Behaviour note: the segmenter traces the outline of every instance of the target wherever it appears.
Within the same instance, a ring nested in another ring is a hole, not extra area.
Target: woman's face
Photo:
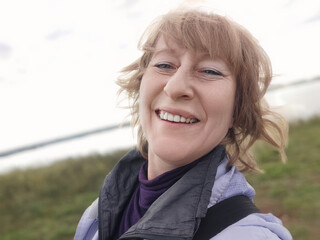
[[[189,50],[178,43],[169,39],[165,40],[161,36],[156,45],[156,50],[143,76],[140,88],[139,115],[142,128],[148,143],[149,179],[159,175],[164,172],[189,163],[204,155],[217,146],[226,135],[228,130],[232,125],[236,83],[226,63],[218,59],[213,59],[206,53]]]

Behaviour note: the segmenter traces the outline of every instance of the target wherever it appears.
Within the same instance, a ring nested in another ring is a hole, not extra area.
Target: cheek
[[[150,96],[151,89],[149,89],[153,86],[150,86],[149,80],[147,76],[147,74],[146,72],[141,81],[141,82],[139,90],[139,103],[141,110],[147,103],[148,99],[150,99],[149,94]]]
[[[153,91],[154,93],[153,87],[148,78],[144,76],[141,81],[139,92],[139,100],[138,98],[139,104],[139,119],[144,133],[146,134],[147,126],[151,119],[152,99],[153,101],[154,96]]]
[[[150,105],[150,90],[147,85],[145,81],[143,79],[140,86],[139,99],[139,111],[140,117],[144,117],[144,115],[147,109]]]
[[[145,86],[144,86],[143,82],[141,82],[140,89],[138,102],[139,106],[139,119],[142,126],[144,128],[145,123],[146,119],[146,108],[147,104],[146,100],[147,98],[146,94],[144,90]]]
[[[208,96],[212,96],[206,100],[206,104],[207,114],[213,119],[215,119],[214,122],[218,121],[218,123],[223,125],[228,127],[226,128],[231,128],[233,124],[234,104],[235,93],[233,87],[229,86],[227,86],[220,88],[216,88],[220,90],[218,91],[210,92]]]
[[[152,103],[161,93],[164,87],[163,83],[163,79],[161,79],[155,74],[150,70],[147,70],[143,77],[141,81],[139,92],[140,93],[139,102],[141,107],[143,108],[148,106],[149,108]]]

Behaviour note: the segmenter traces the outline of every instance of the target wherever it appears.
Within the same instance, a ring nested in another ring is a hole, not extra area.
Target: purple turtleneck
[[[191,163],[164,173],[155,178],[149,181],[147,177],[148,162],[146,161],[142,166],[139,173],[139,183],[131,198],[129,203],[126,208],[123,214],[115,239],[117,239],[124,233],[133,225],[139,221],[143,216],[155,200],[159,197],[176,182],[188,171],[199,162],[200,159]]]

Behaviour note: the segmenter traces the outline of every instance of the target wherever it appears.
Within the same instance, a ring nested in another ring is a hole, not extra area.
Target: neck
[[[189,164],[196,161],[198,159],[186,159],[178,160],[173,158],[171,159],[165,159],[161,158],[153,152],[149,150],[148,155],[148,165],[147,174],[148,180],[151,180],[159,176],[164,173],[168,172],[175,169]]]
[[[159,176],[164,173],[172,170],[181,166],[177,165],[169,164],[167,162],[157,157],[153,158],[148,157],[148,165],[147,174],[148,180],[151,180]]]

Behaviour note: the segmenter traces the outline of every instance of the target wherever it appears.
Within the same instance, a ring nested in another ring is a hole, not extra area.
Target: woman
[[[272,77],[271,65],[268,57],[252,36],[239,25],[219,15],[197,11],[173,11],[161,17],[147,29],[139,44],[143,53],[139,59],[124,69],[123,74],[118,83],[131,101],[132,119],[133,125],[138,127],[138,139],[137,148],[125,155],[107,176],[101,189],[100,196],[86,211],[79,222],[75,239],[245,239],[292,239],[291,235],[282,225],[280,220],[270,214],[262,214],[252,211],[227,224],[213,235],[205,238],[196,236],[210,230],[202,225],[207,221],[220,223],[219,219],[207,220],[211,207],[216,206],[235,196],[245,196],[251,202],[255,194],[254,189],[248,184],[240,171],[259,170],[254,159],[249,153],[249,149],[255,141],[262,140],[274,146],[285,160],[284,150],[287,134],[286,125],[282,118],[270,111],[262,101]],[[219,206],[222,218],[230,212]],[[233,200],[232,205],[244,206]]]

